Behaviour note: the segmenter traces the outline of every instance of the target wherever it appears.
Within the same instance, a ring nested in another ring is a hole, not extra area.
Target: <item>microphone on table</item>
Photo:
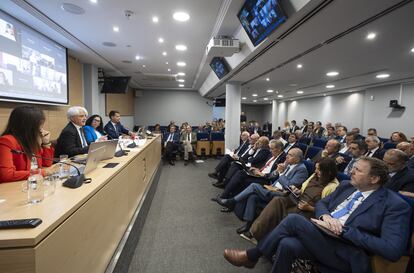
[[[56,162],[73,167],[75,168],[77,172],[77,176],[72,176],[63,182],[63,186],[71,188],[77,188],[81,186],[85,181],[85,179],[84,174],[82,174],[76,165],[65,162],[61,162],[58,158],[51,158],[35,155],[37,154],[31,154],[31,156],[38,158],[39,158],[52,161],[52,162]],[[14,149],[10,149],[13,154],[27,154],[23,151]]]
[[[118,141],[117,145],[119,146],[120,150],[115,152],[114,155],[114,157],[121,157],[129,154],[126,153],[129,151],[122,149],[122,146],[121,146],[118,138]],[[109,134],[106,136],[113,140],[115,140],[115,138],[111,137]]]

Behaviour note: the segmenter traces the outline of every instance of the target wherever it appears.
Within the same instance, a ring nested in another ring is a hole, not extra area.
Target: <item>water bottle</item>
[[[27,181],[27,199],[29,204],[34,204],[38,203],[42,201],[44,196],[43,187],[43,177],[41,171],[38,167],[37,163],[36,158],[33,157],[31,161],[31,167],[30,174]]]

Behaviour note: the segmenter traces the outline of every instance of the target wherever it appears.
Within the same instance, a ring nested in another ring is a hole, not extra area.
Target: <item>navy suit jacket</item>
[[[180,138],[178,132],[174,132],[173,136],[172,141],[174,144],[179,144],[180,140]],[[170,132],[168,132],[164,134],[163,141],[165,144],[165,140],[166,142],[170,134]]]
[[[244,142],[242,142],[239,146],[239,147],[234,150],[234,154],[237,154],[239,156],[243,154],[247,149],[249,146],[250,145],[248,140]]]
[[[247,162],[251,164],[251,168],[252,167],[260,168],[264,166],[267,161],[271,156],[271,153],[269,149],[263,148],[255,155],[256,154],[254,154],[248,158]]]
[[[83,154],[88,152],[89,147],[87,146],[82,148],[82,143],[78,131],[71,121],[66,126],[62,131],[58,139],[57,138],[57,143],[55,149],[55,157],[59,157],[61,155],[68,155],[68,158],[79,154]]]
[[[404,253],[407,249],[409,240],[411,210],[410,206],[395,193],[381,186],[379,189],[375,191],[354,210],[345,223],[343,230],[342,237],[349,241],[358,248],[363,250],[356,255],[355,248],[343,243],[336,244],[335,253],[344,259],[349,261],[353,272],[370,272],[370,259],[367,253],[379,255],[389,260],[394,261],[398,260]],[[315,214],[318,218],[325,214],[330,214],[341,203],[356,190],[349,181],[343,181],[336,189],[333,193],[317,202],[315,208]]]
[[[115,131],[115,128],[111,122],[110,120],[105,126],[104,129],[105,131],[108,135],[110,139],[118,139],[120,135],[125,134],[129,134],[129,130],[124,127],[121,123],[117,123],[116,126],[117,129]]]
[[[389,189],[395,191],[403,191],[414,192],[414,169],[406,167],[405,167],[400,171],[399,171],[392,177],[389,180],[384,186]]]

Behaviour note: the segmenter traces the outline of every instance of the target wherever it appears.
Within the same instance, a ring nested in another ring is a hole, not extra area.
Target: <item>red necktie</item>
[[[272,157],[265,165],[265,166],[260,169],[260,172],[264,170],[265,168],[266,170],[266,166],[267,168],[274,159],[274,157]]]

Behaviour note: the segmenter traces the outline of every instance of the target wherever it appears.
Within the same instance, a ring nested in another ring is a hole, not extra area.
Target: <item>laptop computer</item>
[[[107,150],[105,145],[101,145],[100,147],[93,147],[91,144],[92,148],[93,149],[89,148],[87,159],[85,165],[78,166],[79,172],[82,174],[87,174],[93,170],[97,168],[98,163],[104,158],[107,153]],[[77,171],[76,169],[71,167],[70,170],[70,175],[73,176],[78,175]],[[112,152],[112,156],[111,159],[113,157],[113,153]]]
[[[86,164],[90,153],[90,151],[97,149],[102,147],[104,150],[104,154],[103,152],[101,160],[109,159],[113,158],[118,144],[118,139],[114,139],[112,140],[102,141],[96,142],[92,142],[89,146],[88,152],[87,156],[82,155],[78,156],[76,156],[71,160],[75,163],[82,164]]]

